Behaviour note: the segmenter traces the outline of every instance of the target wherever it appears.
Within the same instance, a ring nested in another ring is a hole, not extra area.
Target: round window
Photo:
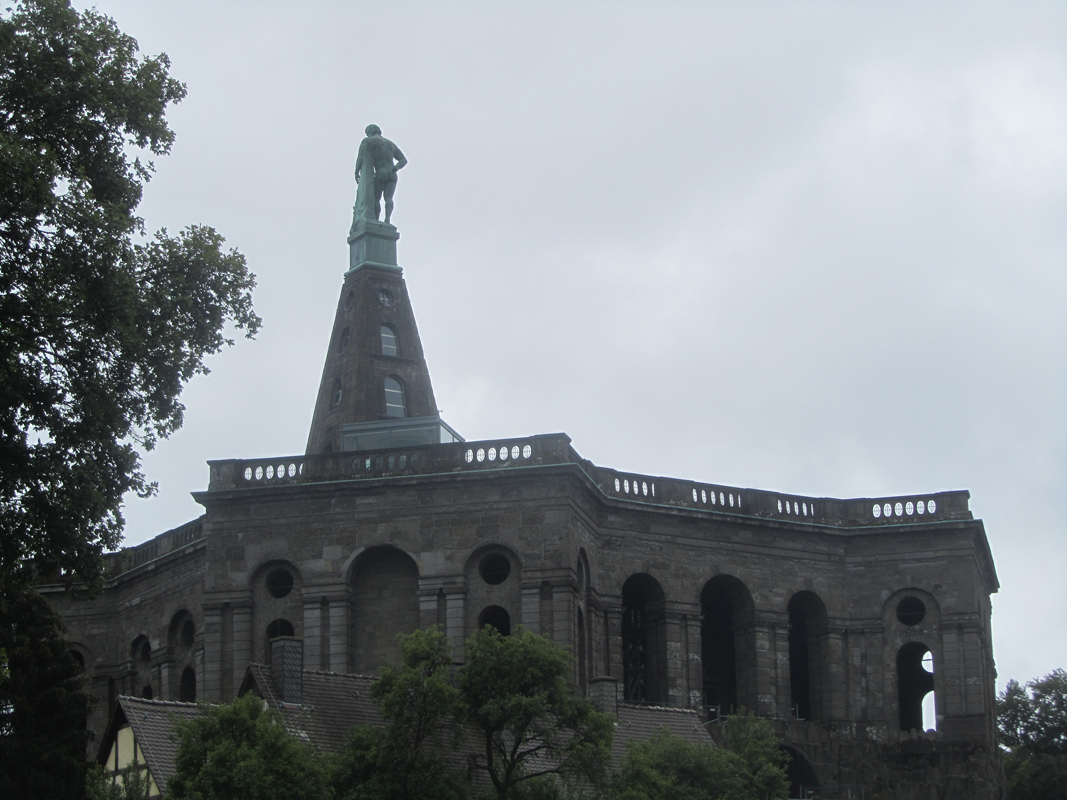
[[[918,625],[924,619],[926,611],[924,603],[919,598],[913,597],[906,597],[899,602],[897,606],[896,613],[898,620],[905,625],[912,626]]]
[[[510,576],[511,564],[507,557],[498,553],[490,553],[482,558],[479,564],[479,572],[484,581],[488,584],[493,585],[497,585],[503,583]]]
[[[291,573],[287,570],[283,568],[278,568],[271,571],[268,575],[266,581],[266,585],[268,590],[273,597],[280,598],[286,597],[292,590],[294,585],[294,579]]]
[[[387,289],[381,289],[379,292],[378,297],[380,304],[385,307],[392,307],[395,302],[393,295]]]

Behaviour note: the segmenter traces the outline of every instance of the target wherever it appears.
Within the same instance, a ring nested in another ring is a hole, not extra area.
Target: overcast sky
[[[564,431],[582,456],[615,469],[819,496],[853,497],[970,489],[972,511],[984,520],[1003,588],[994,598],[995,651],[1001,678],[1029,679],[1067,664],[1067,6],[1061,3],[479,3],[167,3],[102,1],[97,4],[151,55],[165,50],[190,96],[168,115],[178,137],[172,155],[160,160],[141,209],[150,228],[211,224],[245,255],[259,282],[254,301],[265,325],[256,342],[241,340],[187,388],[185,428],[144,460],[160,496],[126,506],[130,545],[200,515],[188,493],[207,487],[206,459],[302,454],[347,257],[355,152],[367,123],[376,122],[410,159],[396,190],[399,253],[443,416],[468,440]]]

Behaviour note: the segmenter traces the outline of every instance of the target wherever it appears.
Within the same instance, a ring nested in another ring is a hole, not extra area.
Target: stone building
[[[971,516],[965,491],[860,499],[815,498],[666,477],[619,472],[583,459],[563,433],[465,442],[439,415],[396,249],[396,228],[364,219],[355,229],[305,454],[211,463],[207,490],[194,493],[204,516],[109,558],[109,580],[101,597],[86,601],[43,587],[66,621],[98,702],[90,725],[101,733],[120,694],[172,701],[225,701],[235,695],[251,662],[268,662],[271,639],[291,636],[301,642],[304,669],[366,674],[398,656],[396,633],[440,624],[461,659],[463,639],[485,623],[506,632],[519,623],[562,644],[573,653],[573,685],[608,705],[647,704],[700,710],[713,734],[718,716],[742,706],[774,721],[794,758],[794,781],[833,797],[999,798],[1002,782],[996,739],[989,599],[999,585],[982,523]],[[923,700],[932,691],[937,720],[923,720]]]

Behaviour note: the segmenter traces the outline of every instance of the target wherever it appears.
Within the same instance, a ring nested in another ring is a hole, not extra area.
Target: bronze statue
[[[381,135],[381,129],[372,123],[366,129],[366,136],[360,144],[355,166],[355,175],[357,183],[357,195],[355,213],[355,219],[379,219],[381,212],[381,202],[384,195],[385,202],[385,223],[389,224],[394,205],[393,200],[397,179],[396,172],[407,164],[407,159],[395,144]]]

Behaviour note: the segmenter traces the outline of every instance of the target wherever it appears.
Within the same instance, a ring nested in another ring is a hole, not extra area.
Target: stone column
[[[521,606],[521,623],[526,630],[540,632],[540,582],[532,583],[523,583],[520,588]]]
[[[699,605],[694,605],[692,613],[687,614],[684,618],[686,648],[685,653],[686,664],[684,668],[687,682],[688,707],[696,709],[703,705],[704,700],[703,679],[701,618]]]
[[[203,686],[203,697],[209,702],[217,703],[222,702],[221,692],[222,636],[222,607],[217,605],[211,607],[204,605],[204,640],[202,666],[198,671],[198,699],[201,695],[199,687]]]
[[[328,598],[329,606],[329,625],[330,629],[329,646],[329,658],[330,670],[336,672],[347,672],[351,671],[350,660],[350,640],[351,636],[350,621],[350,606],[347,594],[337,598]]]
[[[777,653],[776,615],[757,612],[753,622],[747,631],[751,655],[745,661],[749,662],[748,674],[749,680],[747,687],[739,686],[740,703],[754,709],[760,716],[772,716],[777,709],[778,702],[776,661]],[[740,658],[738,662],[739,667],[743,662]]]
[[[464,643],[466,638],[466,589],[464,584],[461,588],[454,586],[451,592],[446,590],[446,635],[452,647],[453,658],[456,662],[462,660]]]
[[[783,615],[785,619],[778,619],[772,625],[772,642],[773,678],[775,686],[776,704],[775,716],[787,719],[793,718],[790,664],[789,631],[788,616]]]
[[[312,591],[306,590],[303,599],[303,646],[304,668],[309,669],[319,669],[322,660],[321,656],[323,645],[323,625],[322,602],[315,602],[311,599]],[[237,619],[235,615],[235,635],[237,628]]]
[[[568,584],[556,584],[551,587],[552,619],[552,630],[550,634],[553,641],[565,647],[576,657],[575,637],[576,619],[576,606],[573,587]]]
[[[676,613],[673,605],[666,610],[663,634],[665,639],[666,661],[666,696],[663,704],[673,707],[685,707],[687,700],[687,685],[685,671],[684,635],[686,628],[684,615]]]
[[[845,652],[843,644],[844,632],[840,626],[831,624],[825,638],[825,652],[820,654],[822,658],[821,671],[824,676],[822,689],[820,693],[823,699],[823,712],[831,720],[839,722],[847,722],[847,676],[845,672]]]
[[[249,663],[255,659],[252,652],[252,607],[250,603],[232,606],[232,687],[235,695],[239,690]],[[228,702],[231,698],[223,698]]]

